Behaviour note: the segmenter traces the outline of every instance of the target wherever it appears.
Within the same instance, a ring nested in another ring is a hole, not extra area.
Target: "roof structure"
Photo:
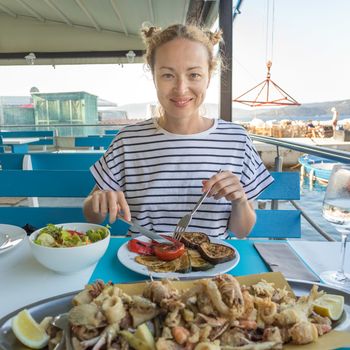
[[[161,27],[176,23],[183,23],[194,22],[211,27],[218,15],[219,1],[212,0],[85,0],[0,0],[0,65],[24,65],[28,63],[57,65],[56,64],[115,63],[129,63],[126,54],[132,50],[136,55],[135,62],[140,62],[144,47],[139,34],[142,24],[146,22]]]

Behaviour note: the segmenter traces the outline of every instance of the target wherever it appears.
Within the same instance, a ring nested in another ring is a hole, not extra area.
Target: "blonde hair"
[[[156,50],[162,45],[174,39],[183,38],[203,44],[207,50],[208,54],[209,73],[211,74],[215,69],[218,63],[219,57],[214,57],[214,53],[213,50],[214,46],[222,40],[222,31],[220,30],[213,32],[209,30],[200,28],[194,25],[189,25],[175,24],[163,29],[154,26],[144,27],[141,30],[141,34],[146,47],[145,59],[147,64],[151,70],[152,74],[154,73],[155,57]]]

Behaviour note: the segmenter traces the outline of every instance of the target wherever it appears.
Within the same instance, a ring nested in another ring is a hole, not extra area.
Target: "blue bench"
[[[101,149],[107,149],[111,143],[115,136],[111,135],[100,135],[102,136],[94,135],[90,135],[92,136],[80,137],[75,137],[74,147],[87,147],[92,148],[96,150]]]
[[[22,154],[8,153],[4,153],[0,154],[0,165],[2,170],[20,170],[24,169],[31,170],[88,170],[102,155],[102,153],[46,153],[37,152],[33,153]]]
[[[83,170],[47,170],[39,171],[9,170],[0,172],[0,197],[86,197],[94,186],[94,180],[89,171]],[[42,227],[49,223],[80,222],[85,222],[81,207],[0,207],[0,222],[6,224],[14,224],[21,225],[30,224],[36,227]],[[299,238],[301,233],[300,210],[257,210],[257,222],[250,236],[251,237],[284,238]],[[287,200],[300,198],[299,177],[298,173],[281,172],[272,174],[276,181],[260,195],[259,199],[276,199]],[[128,225],[119,220],[111,228],[112,233],[118,235],[125,235]]]
[[[107,135],[112,135],[116,136],[114,135],[118,134],[119,130],[104,130],[104,134]]]
[[[6,171],[0,171],[0,197],[33,197],[76,198],[85,197],[89,194],[95,183],[93,178],[89,171],[84,170],[40,170],[36,171],[16,170],[10,170]],[[0,222],[4,224],[10,224],[24,227],[27,223],[37,228],[43,227],[50,223],[56,224],[68,222],[86,222],[81,207],[39,207],[9,206],[0,206]],[[116,223],[111,226],[111,232],[115,235],[126,235],[129,226],[119,219]],[[103,224],[108,224],[107,220]]]

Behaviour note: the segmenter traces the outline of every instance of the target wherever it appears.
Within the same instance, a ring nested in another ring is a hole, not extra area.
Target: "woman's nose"
[[[181,78],[176,80],[176,83],[174,88],[177,93],[179,94],[183,94],[187,92],[188,88],[188,84],[186,80],[186,79]]]

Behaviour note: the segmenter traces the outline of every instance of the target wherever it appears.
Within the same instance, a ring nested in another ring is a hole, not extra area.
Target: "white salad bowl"
[[[37,244],[34,241],[42,229],[42,228],[33,232],[29,237],[29,242],[31,249],[33,255],[38,262],[47,268],[62,274],[72,274],[88,267],[96,263],[104,254],[107,249],[110,239],[110,233],[108,229],[108,235],[103,239],[93,243],[81,246],[71,247],[48,247]],[[62,224],[56,224],[54,225],[69,230],[75,230],[79,232],[84,233],[91,229],[97,230],[95,229],[105,228],[105,226],[89,223],[66,223]]]

